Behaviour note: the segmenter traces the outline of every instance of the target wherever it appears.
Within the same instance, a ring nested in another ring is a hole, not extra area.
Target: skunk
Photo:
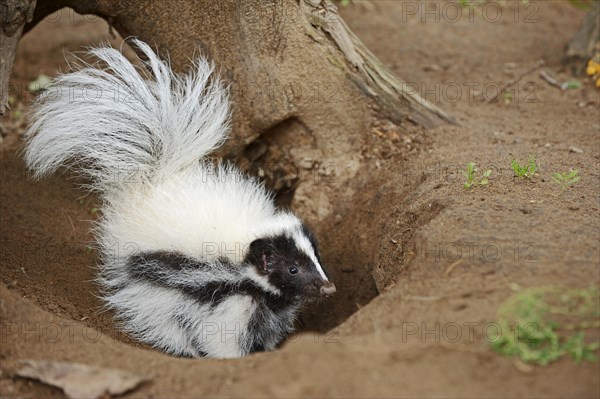
[[[275,209],[271,194],[255,179],[246,176],[232,165],[212,162],[207,156],[225,141],[230,127],[230,116],[226,89],[208,61],[200,57],[186,75],[178,75],[143,42],[134,39],[135,45],[145,57],[144,68],[134,66],[118,51],[109,47],[94,48],[89,52],[100,61],[94,65],[86,64],[56,78],[50,90],[36,100],[32,107],[32,122],[26,134],[25,161],[37,178],[50,174],[62,166],[70,167],[88,180],[88,188],[100,194],[102,215],[93,228],[101,255],[98,279],[106,306],[113,310],[120,326],[135,338],[176,356],[230,358],[273,349],[292,332],[299,309],[308,301],[333,295],[336,289],[321,261],[316,239],[307,226],[291,213]]]

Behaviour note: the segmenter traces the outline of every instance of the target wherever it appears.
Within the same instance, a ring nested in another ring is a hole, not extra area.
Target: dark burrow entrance
[[[318,221],[310,223],[317,236],[323,261],[337,287],[337,293],[332,297],[306,306],[297,321],[297,331],[327,332],[340,324],[352,314],[372,300],[379,293],[373,278],[371,266],[375,243],[372,235],[359,237],[355,234],[357,223],[356,214],[362,212],[356,203],[354,208],[340,209],[335,214]],[[280,208],[293,210],[302,217],[302,210],[293,209],[292,205],[296,190],[301,184],[305,184],[318,173],[322,160],[314,156],[316,146],[314,138],[304,124],[297,118],[292,116],[266,130],[259,139],[248,145],[239,157],[231,160],[241,167],[249,175],[256,176],[274,193],[275,201]],[[357,243],[358,238],[362,243]]]
[[[335,190],[328,190],[328,202],[334,203],[334,212],[323,218],[312,218],[312,226],[319,240],[322,258],[338,289],[334,297],[307,306],[301,314],[297,326],[299,331],[328,331],[342,323],[354,313],[366,305],[405,271],[405,267],[412,254],[410,247],[415,228],[428,222],[442,209],[441,205],[436,204],[411,212],[404,210],[415,207],[405,206],[411,194],[422,181],[418,179],[398,185],[383,176],[380,170],[371,170],[366,164],[359,177],[351,182],[353,194],[351,200],[342,191],[347,187],[334,185]],[[292,116],[264,131],[259,139],[248,145],[239,157],[231,160],[249,174],[260,178],[275,195],[275,200],[280,208],[291,208],[297,187],[302,184],[310,184],[319,171],[320,166],[328,163],[313,155],[320,153],[314,137],[298,117]],[[382,237],[390,231],[394,231],[393,246]],[[313,184],[317,198],[326,185]],[[291,209],[301,216],[315,209]],[[329,181],[336,181],[336,176],[328,175]],[[377,224],[376,220],[391,221]],[[313,202],[312,208],[319,206]]]

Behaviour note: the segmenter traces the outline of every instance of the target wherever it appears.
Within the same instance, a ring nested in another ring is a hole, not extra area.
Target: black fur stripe
[[[240,281],[199,283],[198,285],[190,284],[176,284],[176,274],[188,272],[199,269],[211,271],[211,263],[198,261],[176,252],[157,251],[137,255],[130,258],[128,263],[129,271],[134,278],[163,286],[179,289],[188,294],[201,303],[217,306],[232,295],[249,295],[260,304],[272,310],[277,311],[286,307],[289,303],[288,299],[266,291],[250,279],[244,279]],[[219,259],[220,265],[231,263],[225,259]]]

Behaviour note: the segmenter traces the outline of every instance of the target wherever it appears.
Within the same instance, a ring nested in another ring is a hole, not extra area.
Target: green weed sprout
[[[481,185],[488,185],[489,183],[489,178],[491,175],[492,171],[491,170],[488,170],[484,171],[482,179],[480,180],[478,184]]]
[[[466,181],[463,186],[467,189],[471,188],[477,185],[481,185],[484,186],[489,184],[489,178],[493,172],[490,170],[486,170],[483,174],[481,179],[477,180],[476,174],[477,170],[474,162],[468,162],[466,170],[462,172],[466,179]]]
[[[588,342],[584,330],[600,328],[600,291],[595,286],[588,289],[563,289],[555,287],[535,287],[514,295],[500,306],[498,313],[499,338],[494,340],[491,344],[494,351],[503,355],[519,357],[523,362],[545,365],[568,354],[578,363],[585,361],[597,361],[596,351],[600,348],[600,341]]]
[[[534,176],[537,168],[537,164],[535,158],[531,155],[528,160],[527,164],[522,165],[515,159],[511,162],[511,166],[514,172],[515,177],[530,178]]]
[[[552,177],[554,181],[563,191],[572,186],[580,180],[580,176],[578,176],[579,170],[577,169],[569,172],[558,173],[554,173]]]
[[[475,183],[475,165],[473,162],[469,162],[468,164],[467,162],[467,167],[466,171],[463,171],[463,175],[465,176],[467,180],[464,185],[464,188],[471,188]]]

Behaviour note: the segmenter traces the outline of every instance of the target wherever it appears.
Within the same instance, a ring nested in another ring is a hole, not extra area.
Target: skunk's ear
[[[261,260],[261,264],[263,272],[267,273],[269,269],[269,265],[271,262],[271,254],[269,251],[265,251],[262,253]]]
[[[250,245],[246,260],[254,265],[261,271],[264,273],[268,272],[269,265],[271,262],[272,253],[270,249],[269,243],[264,239],[257,239],[252,241]]]

